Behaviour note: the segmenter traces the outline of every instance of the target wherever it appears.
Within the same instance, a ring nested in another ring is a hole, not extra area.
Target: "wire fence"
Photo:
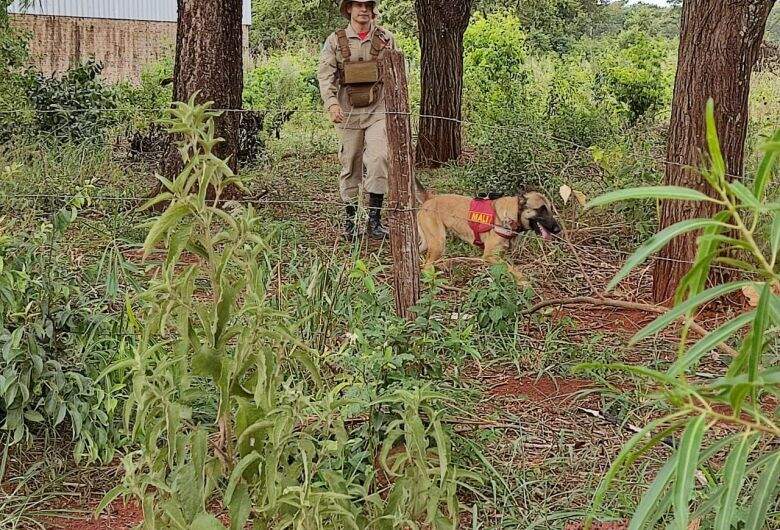
[[[407,115],[417,123],[421,119],[432,119],[453,122],[465,127],[485,128],[488,130],[540,136],[573,149],[587,152],[591,147],[530,127],[523,127],[476,122],[457,118],[415,113],[391,113],[401,115]],[[344,206],[344,202],[339,199],[313,199],[309,198],[291,199],[277,199],[265,196],[258,197],[245,197],[231,202],[259,207],[278,206],[297,206],[306,207],[319,206],[339,208]],[[27,110],[0,110],[0,115],[9,115],[33,112],[62,114],[89,113],[112,113],[149,112],[161,117],[170,109],[162,108],[100,108],[98,109],[56,109],[31,111]],[[65,203],[76,197],[76,193],[42,192],[29,193],[21,192],[13,192],[2,195],[9,200],[28,199],[36,202],[45,199],[59,201]],[[149,200],[150,196],[126,195],[109,195],[95,194],[89,196],[91,201],[107,201],[127,205],[132,209]],[[216,111],[242,113],[280,112],[322,114],[320,109],[211,109]],[[577,243],[577,248],[585,251],[590,250],[602,253],[606,251],[622,257],[630,256],[632,252],[609,247]],[[693,264],[693,260],[679,259],[660,256],[650,256],[651,261],[663,261],[689,265]],[[657,163],[661,166],[670,165],[690,168],[685,164],[654,157],[643,157]],[[422,207],[402,208],[383,206],[384,212],[418,212]],[[714,264],[712,268],[724,271],[744,273],[744,271],[723,265]],[[514,236],[523,236],[525,231],[509,231]],[[353,112],[349,117],[377,113]],[[105,133],[100,133],[94,138],[105,139]],[[731,178],[740,179],[744,176],[729,174]],[[438,212],[443,215],[453,216],[452,212]],[[608,191],[606,184],[600,192]],[[385,111],[385,115],[392,114]]]
[[[399,112],[365,112],[352,110],[346,115],[345,122],[354,117],[385,115],[400,115],[409,116],[415,123],[422,119],[437,120],[455,123],[461,126],[487,129],[495,131],[514,132],[544,138],[578,150],[589,151],[592,147],[543,131],[537,130],[533,124],[527,123],[520,127],[516,125],[507,125],[474,121],[461,118],[411,112],[407,113]],[[85,108],[28,110],[22,109],[0,109],[0,115],[17,114],[77,114],[81,113],[90,114],[108,113],[127,114],[134,112],[151,113],[162,116],[171,109],[162,107],[158,108],[136,108],[101,108],[89,109]],[[323,115],[322,109],[294,108],[237,109],[213,108],[214,112],[244,114],[273,113],[306,114]],[[695,171],[699,169],[681,162],[656,157],[649,157],[653,161],[662,166],[675,166]],[[746,179],[744,176],[726,172],[726,176],[732,179]],[[448,162],[433,160],[431,162],[444,163]],[[96,135],[95,138],[102,138],[104,135]]]

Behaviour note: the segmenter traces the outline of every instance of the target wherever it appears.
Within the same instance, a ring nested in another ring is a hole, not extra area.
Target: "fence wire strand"
[[[415,119],[413,129],[420,119],[432,119],[453,122],[463,126],[535,135],[567,145],[575,149],[588,151],[590,148],[567,139],[561,138],[546,132],[534,130],[530,127],[522,127],[475,122],[458,118],[409,112],[384,112],[378,114],[408,116]],[[67,114],[72,113],[96,113],[107,112],[120,113],[145,112],[162,114],[171,109],[165,108],[100,108],[96,109],[50,109],[38,110],[10,109],[0,110],[0,114],[45,113]],[[230,202],[254,206],[311,205],[333,206],[343,207],[344,202],[340,200],[314,199],[271,199],[263,197],[253,198],[236,199]],[[32,199],[36,201],[43,199],[56,199],[66,201],[73,199],[76,195],[64,193],[9,193],[4,196],[10,199]],[[217,112],[258,113],[288,112],[322,114],[320,109],[209,109]],[[134,203],[139,204],[150,200],[151,196],[89,195],[90,201],[110,201]],[[633,253],[612,248],[577,244],[577,248],[588,248],[628,256]],[[673,262],[680,264],[693,265],[693,261],[652,255],[648,260]],[[386,206],[382,208],[385,212],[418,212],[421,207],[399,208]],[[654,157],[648,159],[661,164],[678,166],[693,169],[688,165]],[[713,264],[712,267],[720,270],[744,273],[741,269]],[[378,113],[354,112],[350,116],[360,116]],[[732,178],[740,179],[746,177],[730,174],[726,175]],[[512,232],[517,237],[525,232]],[[105,138],[104,133],[94,138]],[[451,216],[450,212],[439,212]],[[45,173],[49,176],[47,167]]]

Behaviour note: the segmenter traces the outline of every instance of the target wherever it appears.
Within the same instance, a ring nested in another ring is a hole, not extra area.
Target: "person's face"
[[[370,23],[373,18],[373,14],[375,3],[373,2],[352,2],[348,5],[347,9],[350,15],[352,21],[362,25]]]

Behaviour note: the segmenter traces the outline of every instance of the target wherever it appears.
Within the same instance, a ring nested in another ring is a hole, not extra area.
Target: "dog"
[[[417,181],[417,198],[422,202],[417,217],[420,242],[420,252],[425,254],[424,268],[430,268],[444,255],[447,232],[451,232],[464,241],[483,248],[483,260],[490,264],[497,263],[518,233],[532,231],[546,240],[561,233],[562,229],[554,215],[551,201],[542,193],[531,191],[515,196],[476,198],[452,194],[433,194],[422,188]],[[522,274],[509,263],[510,272],[522,283]]]

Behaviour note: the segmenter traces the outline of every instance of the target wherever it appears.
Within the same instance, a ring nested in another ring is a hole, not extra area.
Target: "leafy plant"
[[[765,155],[750,189],[742,181],[729,181],[715,126],[714,105],[710,99],[706,115],[710,165],[700,172],[713,191],[712,197],[694,189],[675,187],[636,188],[609,193],[590,202],[589,208],[623,200],[652,197],[670,200],[706,201],[716,205],[718,212],[711,218],[685,220],[659,232],[636,251],[609,285],[614,288],[631,270],[678,235],[700,229],[696,260],[677,288],[675,307],[644,328],[632,340],[632,344],[658,333],[684,317],[677,359],[666,372],[625,365],[606,365],[648,379],[663,389],[665,399],[674,411],[650,423],[625,445],[596,493],[593,510],[598,510],[614,477],[669,436],[681,432],[678,447],[657,474],[633,515],[629,529],[654,528],[668,514],[673,517],[671,528],[685,530],[694,519],[720,530],[739,528],[758,530],[765,527],[768,513],[777,502],[780,452],[773,444],[780,436],[777,421],[778,411],[766,412],[764,398],[780,395],[780,370],[770,352],[777,347],[777,327],[780,323],[780,276],[776,270],[780,245],[780,205],[766,194],[772,183],[780,147],[780,131],[764,147]],[[759,293],[757,307],[730,320],[688,348],[686,339],[693,315],[702,306],[718,297],[747,288]],[[739,342],[738,353],[722,376],[710,382],[700,383],[688,377],[700,360],[721,342]],[[711,271],[720,264],[741,270],[748,279],[732,278],[730,282],[706,288]],[[764,223],[771,224],[768,242],[758,242],[755,237]],[[701,488],[696,488],[696,471],[703,470]],[[717,457],[722,451],[727,455],[722,465]],[[726,424],[729,430],[715,429]]]
[[[496,264],[489,269],[488,274],[475,278],[469,291],[469,296],[463,311],[474,314],[480,330],[489,333],[500,333],[514,330],[519,313],[526,304],[530,293],[519,290],[505,264]]]
[[[58,140],[102,140],[102,134],[106,128],[116,123],[118,117],[116,113],[116,100],[114,90],[103,83],[99,76],[103,65],[91,59],[71,68],[61,77],[49,77],[31,68],[27,70],[25,82],[27,94],[34,112],[34,126],[37,133]]]
[[[667,52],[665,40],[653,39],[638,31],[627,31],[617,37],[617,47],[614,51],[606,53],[600,60],[601,74],[600,79],[605,89],[626,106],[631,122],[635,122],[646,113],[660,109],[666,102],[671,100],[671,92],[672,82],[671,77],[663,67]]]
[[[172,182],[160,177],[166,190],[148,204],[168,201],[168,208],[150,223],[144,255],[160,257],[159,272],[129,315],[138,338],[132,357],[109,370],[130,369],[133,389],[124,409],[126,428],[139,448],[124,457],[125,480],[104,498],[101,509],[120,495],[133,495],[142,502],[146,528],[224,528],[214,514],[215,503],[223,503],[233,529],[242,529],[249,522],[260,528],[396,528],[409,523],[454,527],[458,512],[455,488],[471,475],[453,466],[440,412],[432,407],[442,398],[417,384],[408,389],[392,388],[347,373],[328,381],[321,365],[321,353],[304,342],[318,340],[310,313],[300,315],[284,311],[291,290],[284,287],[271,243],[277,234],[259,235],[265,223],[251,205],[216,205],[225,187],[238,182],[226,163],[214,155],[214,110],[193,102],[176,104],[167,125],[180,135],[184,169]],[[306,293],[323,295],[340,283],[327,276],[333,269],[322,268],[305,278]],[[215,201],[207,200],[205,189],[214,189]]]
[[[0,352],[0,410],[5,418],[1,429],[10,432],[10,443],[29,441],[34,437],[53,436],[69,422],[75,459],[110,461],[122,437],[114,428],[115,413],[121,398],[122,385],[118,372],[115,378],[103,378],[99,374],[107,365],[122,357],[125,346],[123,321],[114,319],[102,302],[88,295],[58,243],[88,199],[88,195],[78,194],[48,222],[42,223],[37,231],[31,234],[15,232],[13,225],[0,221]]]
[[[29,110],[29,102],[26,97],[23,69],[29,55],[28,42],[29,34],[11,25],[7,12],[11,0],[0,0],[0,75],[4,81],[0,85],[0,140],[4,142],[23,130],[29,119],[29,113],[23,111]]]

